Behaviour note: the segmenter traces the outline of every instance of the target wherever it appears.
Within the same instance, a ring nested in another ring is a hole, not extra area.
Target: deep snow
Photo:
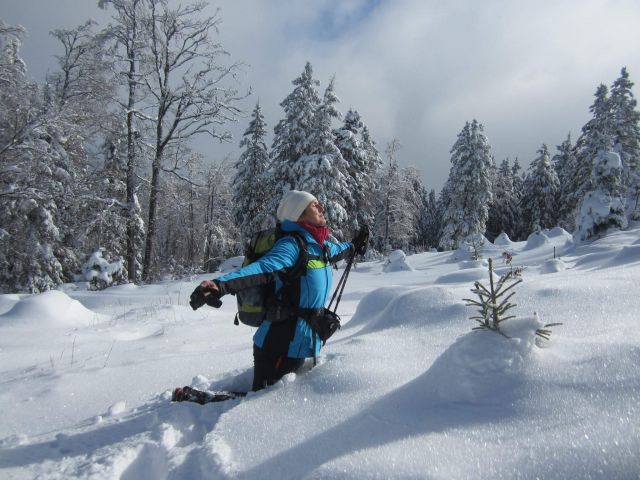
[[[516,319],[504,323],[510,339],[489,331],[472,331],[474,308],[464,306],[474,281],[487,279],[486,261],[455,260],[456,252],[418,254],[401,259],[409,268],[393,269],[381,262],[360,263],[352,273],[339,309],[344,325],[325,348],[315,369],[308,363],[298,375],[290,375],[271,388],[220,405],[171,404],[170,388],[186,384],[205,389],[247,389],[251,381],[251,328],[233,325],[235,298],[227,297],[221,310],[204,307],[194,313],[188,306],[188,295],[202,277],[141,287],[126,285],[95,293],[70,286],[40,295],[2,295],[0,299],[0,478],[184,479],[205,478],[505,478],[567,478],[640,479],[640,332],[637,313],[640,294],[640,227],[585,244],[573,246],[567,233],[557,228],[516,244],[503,237],[485,249],[484,257],[492,256],[498,273],[510,268],[500,260],[505,249],[513,253],[513,265],[526,267],[514,298]],[[549,342],[538,343],[533,332],[539,325],[558,322]]]

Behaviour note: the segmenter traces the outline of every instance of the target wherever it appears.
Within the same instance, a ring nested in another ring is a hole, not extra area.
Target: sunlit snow
[[[631,479],[640,476],[640,332],[638,318],[640,291],[640,228],[636,228],[575,246],[563,229],[544,231],[523,242],[512,242],[505,236],[485,247],[482,261],[454,258],[455,252],[427,253],[358,264],[351,274],[339,308],[344,327],[327,343],[314,369],[308,361],[302,371],[244,399],[206,405],[170,403],[171,388],[184,385],[205,389],[247,389],[251,384],[252,328],[233,325],[235,298],[226,296],[220,311],[205,306],[194,313],[188,305],[189,294],[203,277],[138,287],[126,285],[95,292],[71,285],[40,295],[1,295],[0,309],[0,477],[62,479],[332,478]],[[472,331],[474,308],[464,306],[474,281],[488,282],[487,257],[492,256],[497,275],[521,266],[523,282],[516,289],[514,312],[518,318],[504,323],[506,337],[487,331]],[[536,327],[556,322],[549,343],[535,336]],[[501,259],[506,249],[514,256],[510,266]]]

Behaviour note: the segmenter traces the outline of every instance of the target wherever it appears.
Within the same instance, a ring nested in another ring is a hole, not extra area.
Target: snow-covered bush
[[[383,266],[383,270],[385,273],[401,271],[412,271],[413,269],[407,262],[405,253],[401,250],[395,250],[390,253],[388,257]]]
[[[593,190],[587,192],[581,204],[576,221],[576,230],[573,237],[577,241],[583,241],[593,238],[598,238],[605,235],[610,231],[626,228],[627,224],[625,213],[624,203],[621,192],[621,182],[622,164],[619,154],[611,152],[601,152],[596,158],[592,174]]]
[[[89,282],[89,290],[101,290],[113,284],[117,284],[122,283],[126,280],[126,276],[124,262],[121,258],[111,263],[103,257],[103,249],[99,249],[92,254],[82,267],[78,280]]]

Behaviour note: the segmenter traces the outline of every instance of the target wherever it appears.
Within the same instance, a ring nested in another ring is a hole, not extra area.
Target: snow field
[[[500,257],[506,246],[514,253],[512,265],[526,267],[514,300],[517,319],[504,323],[508,338],[486,331],[471,332],[473,308],[463,306],[475,279],[487,284],[487,267],[449,253],[423,253],[402,259],[413,269],[384,273],[384,262],[361,263],[351,274],[340,309],[344,327],[328,342],[315,369],[308,364],[272,387],[239,400],[207,405],[169,403],[170,388],[186,384],[201,388],[247,389],[251,382],[251,328],[233,326],[234,297],[226,298],[220,311],[204,307],[194,313],[187,305],[188,295],[200,279],[139,287],[124,286],[93,292],[72,289],[35,296],[0,296],[0,425],[0,476],[8,478],[89,478],[94,479],[185,478],[640,478],[640,415],[640,335],[637,324],[640,230],[634,228],[582,246],[568,245],[566,232],[551,229],[533,240],[486,247],[498,274],[510,268]],[[550,343],[536,341],[535,328],[556,321]]]

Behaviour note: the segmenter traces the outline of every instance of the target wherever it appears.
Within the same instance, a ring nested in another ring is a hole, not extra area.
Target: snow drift
[[[451,252],[418,254],[407,259],[415,270],[385,273],[380,262],[362,263],[352,272],[339,310],[344,327],[331,338],[314,368],[311,363],[268,389],[220,405],[171,404],[170,388],[188,384],[206,389],[247,388],[251,379],[251,328],[233,325],[235,299],[224,297],[222,309],[203,308],[193,313],[186,303],[190,292],[205,277],[153,285],[112,287],[96,293],[71,288],[38,296],[0,296],[0,383],[0,474],[3,478],[92,479],[168,478],[177,479],[222,478],[475,478],[484,479],[541,478],[636,478],[639,471],[638,396],[640,389],[640,336],[637,327],[640,230],[618,231],[594,242],[568,246],[563,232],[547,232],[548,243],[512,242],[513,263],[525,267],[514,298],[516,319],[504,322],[507,338],[493,332],[473,331],[472,308],[463,306],[476,277],[486,284],[487,267],[451,261]],[[549,342],[536,345],[535,330],[541,323],[558,323]],[[552,262],[553,247],[561,247],[562,259]],[[487,250],[498,266],[501,249]]]

